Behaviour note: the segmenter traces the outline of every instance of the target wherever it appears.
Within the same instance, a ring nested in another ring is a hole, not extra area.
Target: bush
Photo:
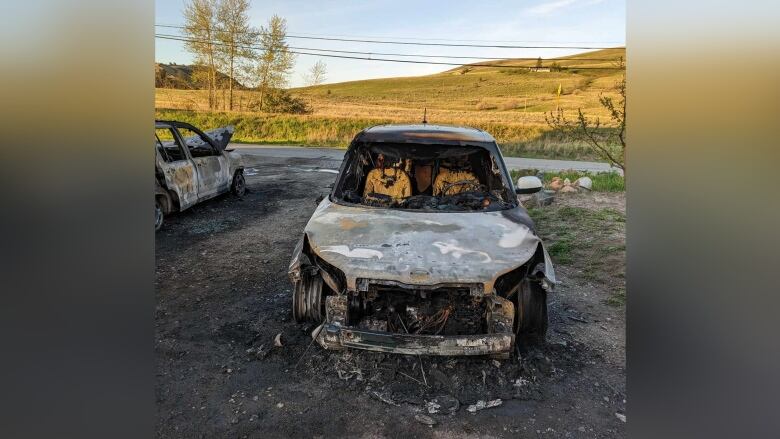
[[[501,110],[512,110],[517,108],[520,107],[520,103],[516,100],[509,100],[511,101],[506,101],[501,103],[498,107]]]
[[[306,102],[299,98],[293,96],[285,90],[280,89],[271,91],[267,96],[264,110],[271,113],[302,114],[306,114],[311,113],[311,110],[306,103]]]
[[[476,110],[492,110],[498,108],[495,104],[487,102],[487,101],[483,99],[475,105]]]

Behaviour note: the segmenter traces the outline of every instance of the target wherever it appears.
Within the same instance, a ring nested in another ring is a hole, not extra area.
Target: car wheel
[[[547,304],[546,292],[538,282],[525,279],[522,282],[515,300],[516,311],[515,322],[515,331],[518,338],[525,344],[534,344],[543,343],[545,338],[548,325]]]
[[[307,272],[303,272],[300,280],[294,284],[293,299],[293,316],[297,322],[309,321],[318,323],[322,321],[324,317],[323,282],[322,277],[318,274],[311,274]]]
[[[239,196],[243,196],[246,192],[246,187],[245,178],[242,171],[237,171],[234,176],[233,181],[231,187],[231,191],[234,195]]]
[[[161,228],[163,224],[164,218],[164,212],[161,204],[159,200],[157,198],[155,201],[155,231],[159,231]]]

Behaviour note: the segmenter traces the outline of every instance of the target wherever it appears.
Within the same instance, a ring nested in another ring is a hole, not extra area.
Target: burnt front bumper
[[[412,335],[359,329],[326,323],[320,330],[317,339],[318,343],[327,349],[334,349],[355,348],[388,353],[453,356],[478,355],[486,355],[510,352],[514,342],[514,335],[509,333],[449,336],[431,335]]]
[[[494,355],[500,358],[505,357],[513,349],[515,338],[512,328],[514,309],[512,303],[508,300],[493,296],[486,298],[488,302],[487,313],[487,334],[450,335],[429,335],[396,333],[346,326],[346,298],[342,296],[329,296],[326,300],[326,321],[311,334],[322,347],[335,350],[354,348],[380,352],[416,355],[465,356],[478,355]]]

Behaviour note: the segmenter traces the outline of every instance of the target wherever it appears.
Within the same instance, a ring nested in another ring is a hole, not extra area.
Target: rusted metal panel
[[[232,125],[205,132],[206,140],[201,139],[200,134],[183,139],[180,134],[173,140],[182,150],[183,158],[172,161],[166,161],[157,150],[156,157],[156,167],[159,175],[163,176],[166,189],[176,194],[179,210],[184,210],[198,202],[229,191],[235,173],[243,168],[243,158],[239,153],[225,149],[234,131]],[[186,145],[186,140],[203,143],[207,141],[219,154],[199,157],[193,157]],[[172,129],[177,132],[179,127],[188,129],[196,133],[201,133],[197,128],[183,122],[169,121],[156,121],[155,125],[157,129]]]
[[[507,352],[512,348],[514,341],[514,335],[510,333],[451,336],[425,335],[413,335],[347,328],[332,324],[326,324],[319,332],[317,340],[324,348],[331,349],[356,348],[388,353],[453,356],[476,355],[486,355]]]
[[[514,269],[528,261],[534,254],[541,241],[528,226],[501,212],[414,212],[399,210],[378,211],[369,207],[347,206],[333,203],[326,199],[320,203],[305,229],[313,252],[324,260],[343,271],[350,291],[357,290],[357,278],[396,281],[411,285],[432,285],[456,282],[483,284],[483,292],[492,292],[495,281],[499,276]],[[545,250],[546,277],[551,284],[555,283],[554,271]]]

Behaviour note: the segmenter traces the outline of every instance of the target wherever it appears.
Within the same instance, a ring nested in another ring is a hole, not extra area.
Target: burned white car
[[[332,191],[316,208],[294,253],[288,272],[294,285],[293,313],[296,320],[322,323],[312,335],[326,349],[358,348],[391,353],[439,355],[489,355],[506,359],[518,340],[533,342],[544,338],[547,327],[547,294],[556,284],[552,263],[525,208],[518,202],[516,194],[540,191],[541,182],[528,186],[526,178],[522,189],[514,189],[496,141],[487,133],[478,129],[424,125],[379,125],[360,132],[349,146]]]
[[[156,158],[155,163],[155,230],[159,230],[163,223],[164,216],[177,211],[182,211],[200,202],[229,191],[239,196],[243,195],[246,190],[241,155],[226,148],[234,131],[232,126],[222,127],[204,133],[188,123],[172,121],[155,121]]]

